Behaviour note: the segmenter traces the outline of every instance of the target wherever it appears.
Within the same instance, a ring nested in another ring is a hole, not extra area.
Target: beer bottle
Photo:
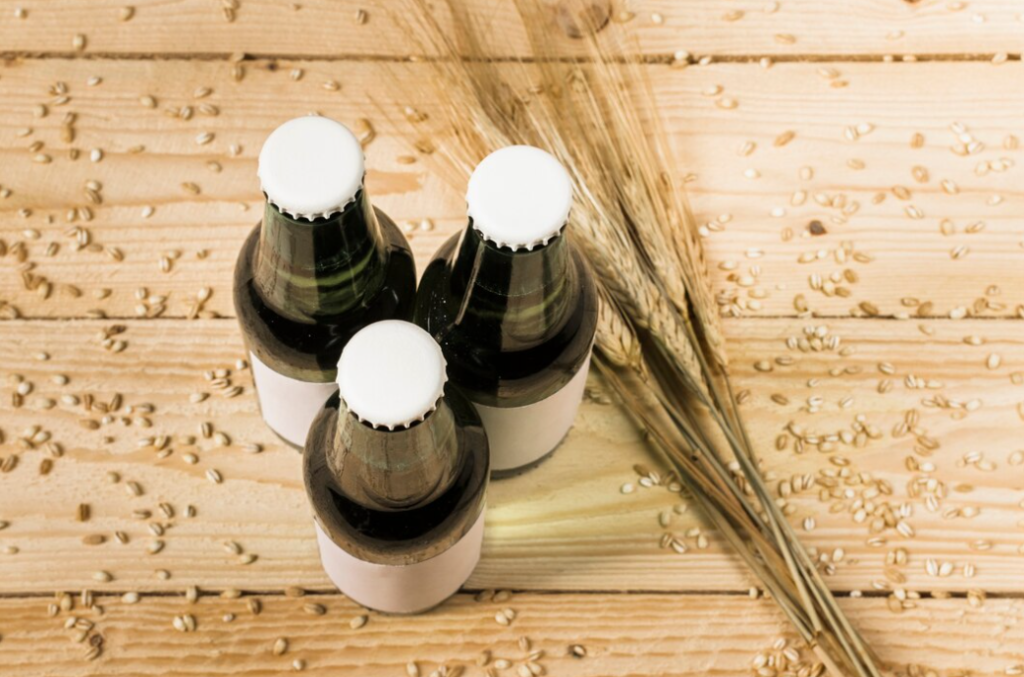
[[[235,308],[249,354],[260,408],[266,424],[289,444],[301,449],[313,418],[335,388],[336,365],[344,345],[356,331],[376,320],[395,318],[411,319],[416,284],[414,262],[407,241],[391,219],[370,204],[364,186],[364,156],[357,138],[343,125],[326,117],[308,116],[287,121],[271,133],[260,152],[258,173],[266,200],[263,218],[246,240],[237,259],[234,281]]]
[[[470,178],[467,195],[469,224],[440,248],[424,272],[417,298],[416,319],[441,345],[448,364],[449,379],[475,404],[488,436],[493,478],[518,473],[539,463],[552,452],[570,429],[584,390],[597,320],[598,300],[593,277],[581,253],[566,236],[565,229],[572,201],[572,185],[568,173],[552,155],[530,146],[511,146],[492,153],[479,164]]]
[[[369,325],[349,340],[338,365],[339,391],[331,396],[313,422],[303,456],[305,486],[313,509],[321,560],[327,574],[343,593],[366,607],[393,613],[415,613],[435,606],[459,589],[475,567],[481,551],[489,458],[485,433],[473,406],[446,383],[445,361],[439,346],[423,329],[409,322],[390,320]]]

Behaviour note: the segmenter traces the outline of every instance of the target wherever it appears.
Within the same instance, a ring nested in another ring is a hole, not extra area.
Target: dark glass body
[[[530,251],[514,251],[486,241],[471,224],[460,234],[455,235],[440,248],[424,272],[416,302],[416,322],[434,336],[444,351],[450,381],[458,386],[473,402],[489,406],[516,407],[532,404],[557,392],[573,377],[589,355],[597,321],[598,299],[592,273],[579,251],[562,233],[545,245]]]
[[[331,396],[318,414],[309,433],[303,457],[305,487],[319,525],[335,544],[361,560],[390,565],[408,565],[423,561],[446,551],[473,527],[484,507],[489,471],[489,452],[481,421],[470,403],[449,386],[434,412],[410,428],[391,431],[373,428],[350,413],[337,393]]]
[[[312,220],[290,217],[267,202],[264,218],[245,241],[237,260],[234,277],[234,301],[246,346],[263,362],[277,372],[301,381],[328,382],[335,378],[338,359],[349,338],[366,325],[382,319],[412,319],[416,282],[414,259],[405,237],[389,217],[372,207],[363,190],[342,212],[327,218]]]

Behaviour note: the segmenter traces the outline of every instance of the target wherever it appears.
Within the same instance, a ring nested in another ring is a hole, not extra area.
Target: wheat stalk
[[[608,45],[596,38],[592,6],[567,2],[560,6],[587,37],[584,56],[560,52],[562,42],[550,40],[550,11],[537,0],[515,0],[530,46],[529,59],[505,61],[490,58],[485,44],[502,41],[466,16],[457,0],[447,1],[452,25],[441,27],[426,0],[409,0],[409,11],[394,15],[419,53],[434,55],[427,62],[428,77],[418,80],[419,94],[431,101],[436,132],[448,142],[435,155],[441,172],[460,188],[477,162],[497,147],[523,143],[545,148],[561,160],[575,180],[576,196],[569,232],[596,271],[602,297],[595,362],[630,414],[674,468],[703,511],[750,568],[830,673],[878,677],[875,657],[844,616],[763,481],[729,384],[724,340],[695,223],[674,173],[658,116],[642,120],[635,100],[644,99],[653,112],[649,81],[636,47]]]

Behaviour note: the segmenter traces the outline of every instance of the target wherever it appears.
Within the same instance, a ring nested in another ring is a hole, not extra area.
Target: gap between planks
[[[858,316],[836,313],[816,313],[808,315],[796,315],[770,314],[747,315],[737,318],[721,318],[725,321],[805,321],[810,322],[844,320],[852,320],[874,322],[898,322],[902,323],[947,320],[955,322],[964,320],[954,320],[945,315],[912,316],[908,318],[899,318],[891,314],[883,314],[867,316]],[[102,318],[97,318],[78,316],[31,316],[18,318],[14,320],[0,320],[0,327],[4,321],[37,322],[70,322],[81,321],[114,322],[136,321],[145,322],[178,322],[187,319],[180,315],[166,314],[160,316],[142,317],[135,315],[107,315]],[[974,321],[1017,322],[1024,321],[1024,317],[1015,316],[985,316],[966,318]],[[219,317],[203,318],[212,321],[226,321],[237,322],[236,316],[217,316]]]
[[[990,62],[998,56],[1007,56],[1007,62],[1024,60],[1023,56],[994,52],[962,53],[910,53],[897,55],[800,53],[802,54],[760,54],[712,55],[712,64],[755,64],[766,58],[774,64],[799,63],[861,63],[932,62]],[[0,51],[0,60],[30,59],[35,60],[186,61],[234,61],[237,54],[226,52],[196,52],[183,55],[178,53],[110,52],[39,52],[14,50],[16,51]],[[398,56],[349,53],[327,54],[271,53],[245,52],[243,61],[302,61],[391,63],[422,63],[435,61],[438,57],[418,56]],[[649,65],[666,65],[676,62],[673,54],[650,54],[641,56],[642,63]],[[532,57],[494,56],[486,60],[496,62],[533,64],[549,60]],[[580,63],[594,63],[593,57],[565,57]],[[691,57],[690,65],[697,65],[696,60]]]
[[[627,597],[634,596],[729,598],[749,598],[753,601],[771,600],[761,594],[752,599],[748,589],[725,589],[721,590],[697,589],[552,589],[507,587],[499,590],[516,595],[524,595],[554,597],[570,595],[575,596]],[[253,597],[268,598],[291,598],[284,589],[250,589],[196,586],[199,598],[220,598],[228,589],[237,590],[239,598]],[[184,592],[179,590],[105,589],[101,591],[89,588],[95,600],[118,599],[128,593],[135,593],[146,598],[181,598]],[[16,600],[49,599],[55,595],[73,589],[66,587],[21,593],[11,592],[0,592],[0,600]],[[884,600],[891,596],[889,592],[874,590],[859,591],[855,596],[848,590],[830,590],[831,595],[838,599]],[[964,600],[968,598],[967,592],[950,590],[937,594],[927,591],[919,591],[921,601]],[[302,588],[303,597],[336,597],[345,595],[334,588]],[[985,600],[1024,600],[1024,591],[986,592]],[[496,589],[475,587],[463,587],[452,596],[471,596]]]

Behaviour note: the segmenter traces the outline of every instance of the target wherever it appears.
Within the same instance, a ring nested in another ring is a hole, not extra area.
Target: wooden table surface
[[[335,591],[321,570],[295,452],[281,447],[259,419],[231,302],[231,271],[240,244],[261,214],[255,161],[263,138],[281,121],[314,110],[354,125],[368,118],[377,135],[366,148],[373,201],[406,227],[421,266],[440,243],[464,224],[464,204],[375,107],[393,84],[421,77],[384,7],[350,0],[106,0],[0,0],[0,433],[0,675],[269,675],[301,670],[320,675],[571,675],[756,675],[757,656],[787,660],[794,675],[810,654],[796,645],[774,604],[749,593],[754,581],[692,506],[662,487],[643,487],[634,465],[660,466],[595,378],[566,444],[538,471],[491,486],[483,560],[462,594],[416,618],[368,615]],[[1010,675],[1024,672],[1024,190],[1018,137],[1024,135],[1024,8],[1018,0],[727,0],[629,2],[634,19],[607,32],[635,31],[646,54],[660,114],[704,229],[745,416],[768,473],[853,619],[895,675]],[[523,42],[505,2],[464,0],[519,48]],[[667,530],[691,546],[684,555],[658,546]],[[701,65],[667,65],[681,48]],[[218,369],[230,374],[227,389],[209,379]],[[495,619],[506,608],[516,612],[510,625]]]

